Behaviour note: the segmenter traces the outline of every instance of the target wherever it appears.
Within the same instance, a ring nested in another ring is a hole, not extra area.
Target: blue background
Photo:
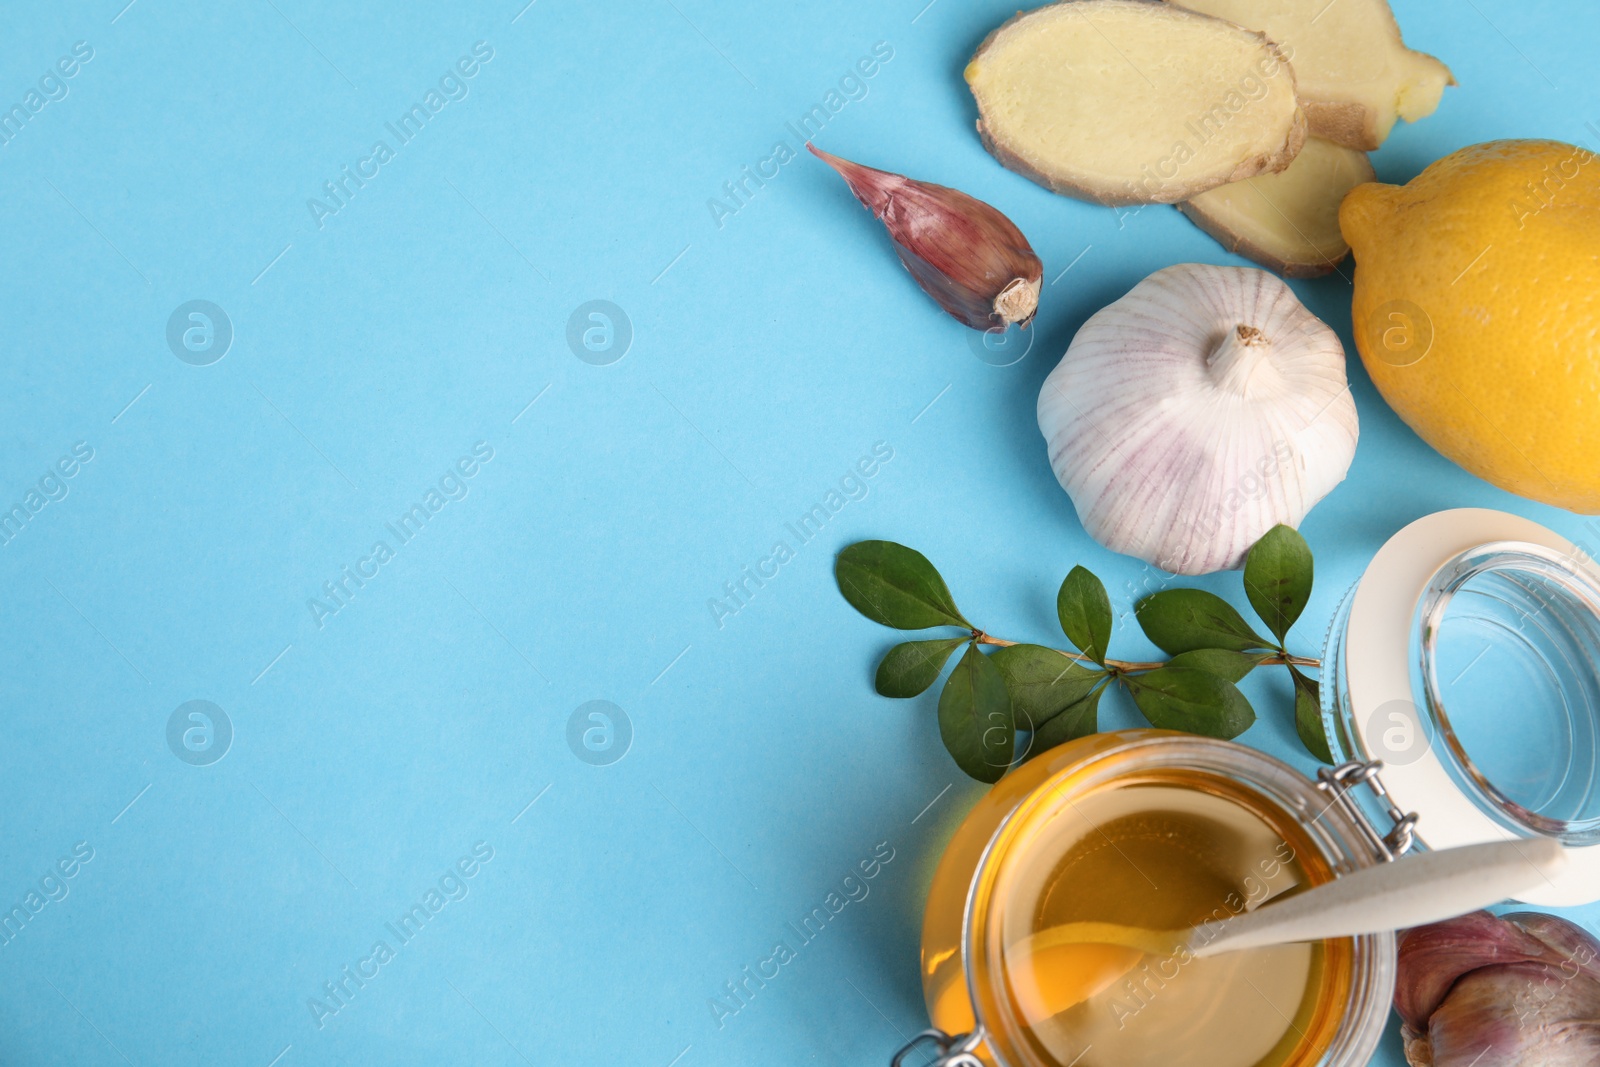
[[[1049,640],[1055,585],[1075,562],[1102,574],[1124,619],[1113,647],[1131,658],[1149,651],[1126,612],[1166,576],[1089,542],[1049,469],[1033,414],[1038,386],[1085,317],[1154,269],[1180,261],[1236,262],[1170,207],[1118,213],[1054,196],[999,167],[980,148],[960,71],[973,46],[1016,7],[1010,0],[749,5],[682,0],[328,6],[302,0],[101,0],[9,8],[0,49],[0,105],[11,107],[80,40],[94,55],[0,152],[5,389],[0,392],[0,499],[9,507],[80,441],[94,456],[3,549],[0,905],[18,903],[80,841],[94,856],[0,953],[0,1059],[9,1064],[633,1063],[647,1066],[878,1062],[925,1021],[916,971],[921,898],[944,838],[978,793],[939,746],[932,696],[898,703],[874,695],[870,672],[894,636],[853,613],[833,589],[832,556],[846,542],[880,536],[917,546],[939,564],[967,614],[1006,637]],[[880,41],[894,53],[816,138],[830,151],[967,190],[1010,213],[1044,258],[1046,283],[1033,351],[1012,367],[989,366],[898,266],[880,228],[817,161],[800,155],[718,224],[707,202],[762,159]],[[1545,137],[1594,144],[1600,93],[1590,73],[1600,31],[1586,4],[1411,0],[1396,5],[1409,43],[1446,59],[1461,83],[1425,123],[1400,127],[1374,160],[1381,178],[1401,182],[1455,147],[1497,137]],[[1315,655],[1336,601],[1384,539],[1416,516],[1455,505],[1501,506],[1582,539],[1585,520],[1508,496],[1460,471],[1421,443],[1382,405],[1352,354],[1348,281],[1336,276],[1294,287],[1347,341],[1362,438],[1349,478],[1303,524],[1318,559],[1318,589],[1293,646]],[[814,942],[721,1023],[707,1005],[883,841],[894,857]],[[479,841],[494,857],[321,1028],[306,1001],[358,960]],[[225,759],[192,767],[168,749],[168,717],[196,698],[222,707],[235,732]],[[194,298],[223,307],[235,334],[221,361],[191,366],[168,349],[168,316]],[[632,722],[631,749],[608,767],[582,762],[567,742],[568,717],[595,698],[615,702]],[[612,300],[632,322],[631,347],[607,367],[574,358],[567,319],[588,300]],[[386,129],[481,40],[493,55],[403,148]],[[878,442],[894,455],[809,544],[786,531]],[[385,531],[480,441],[494,454],[409,544]],[[1243,738],[1311,770],[1293,735],[1287,688],[1251,681],[1262,720]],[[306,603],[382,539],[395,556],[321,624]],[[306,203],[383,139],[395,155],[321,223]],[[707,606],[782,539],[795,555],[730,618]],[[1235,574],[1197,582],[1240,601]],[[1113,699],[1103,724],[1137,721]],[[1379,1063],[1401,1063],[1392,1034]]]

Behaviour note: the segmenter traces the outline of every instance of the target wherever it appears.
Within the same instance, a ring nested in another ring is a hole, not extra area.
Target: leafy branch
[[[967,646],[946,679],[938,701],[939,732],[947,749],[965,774],[992,783],[1018,762],[1018,730],[1031,733],[1023,760],[1064,742],[1096,732],[1099,698],[1113,685],[1120,685],[1152,726],[1225,739],[1236,737],[1255,722],[1255,712],[1236,684],[1259,666],[1285,666],[1293,683],[1296,732],[1309,752],[1321,761],[1333,762],[1321,725],[1319,683],[1300,668],[1320,668],[1319,660],[1289,653],[1282,642],[1310,599],[1313,579],[1313,556],[1299,532],[1279,524],[1260,539],[1247,554],[1243,578],[1248,603],[1273,637],[1263,637],[1226,600],[1200,589],[1161,590],[1137,602],[1134,616],[1148,639],[1171,658],[1160,661],[1128,661],[1108,656],[1114,617],[1103,583],[1087,569],[1075,565],[1057,592],[1057,616],[1070,650],[997,638],[965,619],[938,571],[917,551],[889,541],[861,541],[843,549],[836,560],[835,574],[842,596],[868,619],[903,631],[955,626],[964,634],[897,643],[876,668],[875,687],[881,695],[908,699],[924,692],[936,682],[958,647]]]

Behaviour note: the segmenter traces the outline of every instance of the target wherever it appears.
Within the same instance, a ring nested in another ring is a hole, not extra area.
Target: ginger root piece
[[[1286,277],[1311,277],[1331,272],[1350,250],[1339,228],[1339,207],[1346,193],[1356,185],[1376,180],[1373,168],[1365,153],[1312,137],[1286,170],[1218,187],[1177,206],[1181,211],[1231,252],[1237,252]]]
[[[1435,57],[1406,48],[1388,0],[1220,0],[1172,0],[1185,9],[1219,17],[1262,32],[1278,44],[1294,68],[1299,93],[1313,135],[1363,151],[1377,150],[1389,134],[1397,117],[1413,123],[1435,112],[1445,87],[1456,83],[1448,67]]]
[[[1052,190],[1107,205],[1179,202],[1216,186],[1285,168],[1305,140],[1307,119],[1297,100],[1294,73],[1276,46],[1261,33],[1152,0],[1065,0],[1013,17],[986,38],[964,72],[979,108],[978,129],[986,148],[1007,167]]]

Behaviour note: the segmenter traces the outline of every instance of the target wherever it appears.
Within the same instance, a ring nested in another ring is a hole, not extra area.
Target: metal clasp
[[[1404,813],[1396,806],[1379,776],[1383,761],[1374,760],[1370,762],[1351,761],[1332,768],[1319,768],[1317,788],[1331,795],[1332,801],[1354,820],[1385,860],[1393,860],[1408,851],[1415,842],[1414,830],[1419,817],[1416,812]],[[1381,833],[1350,794],[1351,790],[1363,783],[1367,785],[1385,809],[1393,827]]]
[[[902,1067],[905,1058],[914,1050],[925,1044],[931,1044],[938,1050],[938,1054],[927,1067],[986,1067],[975,1053],[976,1048],[983,1043],[986,1035],[980,1023],[970,1033],[951,1036],[936,1028],[923,1031],[915,1036],[895,1053],[891,1060],[891,1067]]]

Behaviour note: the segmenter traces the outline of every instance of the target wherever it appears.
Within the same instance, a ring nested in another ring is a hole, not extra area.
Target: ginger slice
[[[1148,0],[1065,0],[1015,17],[987,36],[964,72],[979,107],[978,129],[986,147],[1002,164],[1055,191],[1109,205],[1179,202],[1216,186],[1287,167],[1306,137],[1306,118],[1297,100],[1294,74],[1274,44],[1263,35],[1228,22]]]
[[[1433,56],[1406,48],[1388,0],[1172,0],[1186,9],[1219,17],[1262,32],[1278,44],[1293,66],[1301,100],[1314,135],[1364,152],[1377,149],[1388,136],[1398,116],[1412,123],[1435,112],[1445,87],[1456,83],[1448,67]]]
[[[1286,170],[1276,174],[1263,175],[1212,189],[1177,207],[1199,227],[1226,247],[1286,277],[1311,277],[1331,272],[1349,251],[1338,224],[1339,207],[1346,193],[1357,185],[1375,180],[1375,173],[1365,153],[1312,136]]]

